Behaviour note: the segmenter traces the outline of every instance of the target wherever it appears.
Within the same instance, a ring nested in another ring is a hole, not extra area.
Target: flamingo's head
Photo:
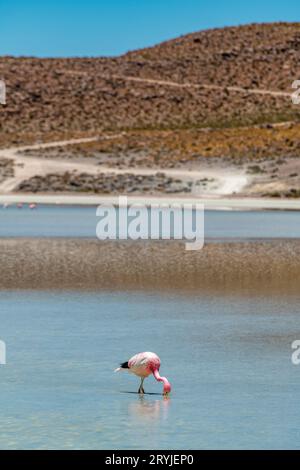
[[[164,382],[163,395],[167,396],[171,391],[171,387],[170,383],[166,380]]]

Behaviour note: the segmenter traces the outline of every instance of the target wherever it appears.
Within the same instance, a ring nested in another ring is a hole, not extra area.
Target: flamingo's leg
[[[138,392],[140,394],[144,394],[145,392],[143,386],[144,378],[141,378],[141,381],[140,386]]]

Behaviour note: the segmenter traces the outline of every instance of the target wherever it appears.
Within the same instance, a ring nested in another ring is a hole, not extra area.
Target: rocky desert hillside
[[[300,77],[300,23],[279,23],[271,24],[251,25],[198,32],[166,42],[154,47],[128,53],[118,58],[50,59],[0,57],[0,77],[7,83],[7,104],[0,107],[0,146],[43,140],[56,139],[123,130],[155,132],[195,130],[206,127],[214,129],[232,128],[288,121],[298,122],[300,117],[300,106],[293,105],[289,96],[292,81]],[[268,92],[253,93],[256,89]]]

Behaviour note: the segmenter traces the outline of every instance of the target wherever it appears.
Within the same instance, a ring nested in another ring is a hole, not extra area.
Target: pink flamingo
[[[143,387],[143,383],[146,377],[147,377],[151,374],[153,374],[156,380],[164,383],[163,394],[168,395],[171,390],[171,386],[167,378],[160,376],[159,371],[161,363],[160,359],[155,353],[151,352],[142,352],[135,355],[128,361],[121,364],[120,363],[120,367],[115,370],[115,372],[119,371],[123,369],[128,369],[132,373],[140,377],[141,381],[138,391],[139,394],[144,394],[145,392]]]

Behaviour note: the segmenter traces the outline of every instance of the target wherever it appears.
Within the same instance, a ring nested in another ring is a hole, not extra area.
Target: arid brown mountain
[[[0,57],[0,78],[5,80],[7,87],[7,104],[0,107],[0,146],[27,142],[93,134],[104,131],[129,130],[181,130],[207,127],[218,128],[229,128],[257,124],[287,121],[300,121],[300,106],[293,105],[290,97],[292,81],[300,77],[300,23],[274,23],[217,29],[195,33],[166,42],[154,47],[131,52],[117,58],[49,59]]]
[[[135,62],[135,67],[130,64],[126,72],[135,75],[140,67],[139,76],[149,76],[161,79],[168,79],[180,82],[187,82],[213,84],[223,86],[235,86],[290,91],[291,81],[299,76],[300,42],[300,23],[275,23],[273,24],[257,24],[204,31],[192,34],[163,43],[155,47],[127,54],[125,58],[130,62]]]

